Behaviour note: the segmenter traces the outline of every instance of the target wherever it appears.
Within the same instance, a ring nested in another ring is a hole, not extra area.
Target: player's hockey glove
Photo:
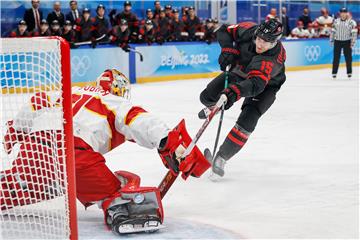
[[[125,44],[120,47],[126,52],[130,52],[130,46],[127,44]]]
[[[238,57],[240,53],[237,49],[229,47],[230,48],[222,48],[221,53],[218,59],[218,62],[222,71],[224,71],[226,70],[226,66],[230,65],[235,67],[237,58]]]
[[[241,98],[240,92],[239,88],[235,85],[234,84],[230,84],[229,87],[223,90],[222,93],[226,95],[227,99],[225,106],[226,111],[228,109],[237,101]]]
[[[162,139],[158,151],[165,166],[176,174],[180,173],[179,172],[179,164],[181,160],[181,157],[185,150],[185,149],[181,144],[182,140],[181,140],[179,131],[175,130],[173,130],[168,133],[168,136]]]

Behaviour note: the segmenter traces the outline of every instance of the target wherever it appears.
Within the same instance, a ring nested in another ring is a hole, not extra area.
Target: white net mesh
[[[0,55],[1,111],[1,129],[0,138],[4,143],[1,147],[0,167],[1,235],[3,239],[22,239],[26,238],[41,239],[68,239],[70,235],[69,214],[65,152],[64,116],[63,112],[61,58],[60,41],[55,39],[42,39],[32,38],[18,39],[1,39]]]

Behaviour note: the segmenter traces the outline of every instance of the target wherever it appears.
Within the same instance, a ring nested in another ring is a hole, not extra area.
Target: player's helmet
[[[255,35],[254,33],[255,38],[258,37],[268,42],[276,42],[281,39],[282,33],[282,25],[278,20],[274,19],[270,19],[270,20],[264,22],[260,24],[256,30],[255,31]]]
[[[122,73],[119,71],[115,69],[107,69],[97,78],[96,82],[96,86],[101,88],[106,91],[109,91],[111,94],[122,97],[126,99],[130,100],[131,95],[130,93],[131,87],[129,79]]]

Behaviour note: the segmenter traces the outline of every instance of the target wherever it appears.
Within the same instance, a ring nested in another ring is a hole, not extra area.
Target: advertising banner
[[[219,72],[218,57],[220,52],[220,48],[218,44],[193,43],[179,44],[156,46],[140,46],[135,48],[142,53],[144,59],[142,63],[137,55],[135,59],[136,69],[136,82],[142,82],[162,80],[166,80],[166,76],[174,76],[170,79],[177,79],[186,78],[187,75],[214,72]],[[165,76],[165,79],[161,78]]]
[[[333,57],[333,48],[330,44],[329,39],[308,39],[304,40],[294,40],[284,41],[283,43],[286,50],[287,58],[285,63],[287,67],[296,67],[316,65],[325,64],[331,64]],[[353,62],[360,62],[360,42],[357,41],[353,49]],[[345,62],[343,55],[341,58],[341,63]]]

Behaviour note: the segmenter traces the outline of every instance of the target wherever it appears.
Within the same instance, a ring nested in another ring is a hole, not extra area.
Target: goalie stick
[[[227,97],[223,94],[222,94],[219,99],[215,106],[210,113],[192,141],[186,149],[181,158],[182,159],[189,155],[196,145],[196,144],[202,135],[213,118],[226,102],[227,101]],[[176,175],[169,170],[161,182],[158,187],[160,191],[160,195],[162,199],[166,194],[178,176],[178,174],[176,174]]]

